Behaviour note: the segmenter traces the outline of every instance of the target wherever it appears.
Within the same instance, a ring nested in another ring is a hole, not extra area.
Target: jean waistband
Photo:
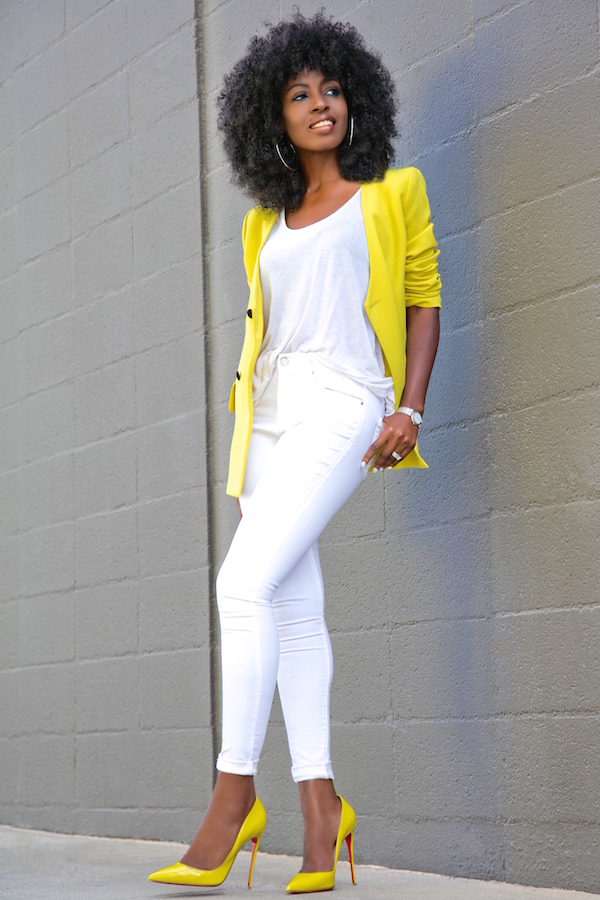
[[[338,387],[342,390],[352,388],[352,392],[361,390],[363,386],[359,381],[348,374],[328,364],[318,352],[297,352],[285,353],[277,358],[277,372],[281,375],[289,374],[298,375],[304,375],[315,378],[319,381],[334,389]]]

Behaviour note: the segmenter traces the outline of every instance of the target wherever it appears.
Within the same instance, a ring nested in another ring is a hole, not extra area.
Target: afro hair
[[[218,126],[223,135],[225,149],[232,166],[236,182],[263,207],[277,211],[285,207],[295,209],[302,203],[306,187],[301,169],[290,171],[283,166],[276,152],[276,144],[284,138],[281,116],[283,91],[288,81],[305,69],[321,71],[326,78],[334,78],[339,81],[355,121],[355,132],[352,146],[345,141],[337,148],[341,173],[346,180],[366,182],[382,179],[393,156],[392,140],[396,134],[394,119],[396,109],[394,84],[388,71],[377,56],[367,50],[363,39],[353,26],[336,22],[320,13],[309,20],[297,12],[292,19],[272,26],[264,37],[254,36],[250,42],[247,53],[224,78],[224,87],[218,97]]]

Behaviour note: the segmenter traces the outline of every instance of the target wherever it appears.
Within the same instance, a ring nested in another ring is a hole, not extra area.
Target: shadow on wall
[[[583,37],[576,69],[564,55],[573,44],[564,36],[546,85],[537,70],[528,83],[528,99],[501,109],[512,97],[515,68],[492,65],[480,114],[487,116],[477,129],[477,198],[481,307],[485,325],[483,390],[486,410],[486,441],[490,451],[485,490],[489,499],[493,610],[496,623],[496,646],[503,650],[495,665],[499,714],[504,715],[498,735],[502,761],[502,814],[506,822],[504,855],[508,880],[592,890],[600,883],[598,864],[598,771],[590,773],[589,759],[597,759],[599,666],[588,635],[598,629],[597,603],[600,470],[598,459],[598,411],[599,277],[597,236],[600,231],[600,161],[595,124],[600,114],[600,78],[586,75],[583,59],[587,44]],[[496,37],[483,28],[478,53],[494,59]],[[542,839],[553,849],[550,854],[539,853]],[[531,58],[541,51],[534,45]]]
[[[394,865],[487,878],[502,878],[501,765],[497,747],[497,695],[487,480],[489,451],[486,440],[483,384],[485,367],[484,332],[478,286],[474,106],[472,42],[466,40],[417,73],[417,102],[410,97],[412,74],[399,76],[402,98],[401,128],[408,136],[398,155],[403,165],[414,159],[426,178],[440,254],[443,305],[441,343],[430,388],[420,448],[431,468],[426,472],[406,472],[385,481],[385,515],[396,594],[390,602],[395,679],[400,689],[394,692],[393,713],[397,724],[396,761],[398,775],[397,808],[400,836]]]
[[[599,77],[581,72],[580,80],[543,91],[523,101],[509,96],[507,84],[516,73],[494,69],[495,77],[477,85],[488,95],[476,98],[475,127],[446,146],[426,152],[419,162],[429,183],[442,253],[441,264],[446,309],[466,299],[467,311],[448,311],[428,409],[422,449],[432,468],[426,475],[410,475],[401,487],[386,487],[387,526],[404,532],[402,546],[415,560],[403,618],[427,637],[420,648],[413,638],[414,678],[427,685],[430,699],[421,697],[412,714],[438,716],[440,747],[433,760],[457,791],[458,816],[481,838],[485,856],[468,858],[469,838],[460,828],[444,859],[437,842],[435,868],[540,884],[589,889],[599,881],[593,862],[598,826],[572,827],[572,821],[597,822],[598,788],[585,761],[597,755],[598,663],[584,629],[592,626],[599,573],[597,560],[599,477],[598,449],[598,303],[599,163],[594,125],[600,114]],[[434,205],[456,204],[447,192],[458,193],[473,217],[455,224],[437,216]],[[437,815],[453,814],[453,789],[443,785],[433,805]],[[411,776],[421,777],[434,756],[425,754],[421,763],[412,761]],[[538,852],[541,833],[553,844],[552,859]],[[482,41],[498,40],[492,29],[483,31]],[[477,48],[480,61],[488,56],[484,42]],[[473,297],[461,292],[460,272]]]
[[[395,486],[387,491],[387,515],[414,540],[414,556],[431,571],[412,574],[417,599],[404,618],[418,622],[423,615],[420,603],[439,590],[439,607],[425,615],[454,621],[437,626],[441,637],[415,671],[422,678],[439,653],[445,662],[429,690],[440,690],[438,716],[471,719],[471,740],[462,744],[474,780],[482,782],[480,795],[464,793],[464,816],[476,816],[498,833],[500,849],[490,853],[492,874],[512,881],[586,888],[599,882],[592,865],[594,829],[571,828],[573,820],[597,823],[598,785],[590,780],[589,765],[576,759],[596,757],[598,693],[598,664],[582,626],[591,627],[599,573],[597,557],[599,480],[598,445],[598,303],[599,163],[595,125],[600,115],[599,75],[585,73],[585,54],[596,60],[595,29],[585,31],[577,54],[562,36],[556,54],[532,67],[551,38],[529,4],[497,23],[476,30],[474,115],[472,128],[419,157],[434,203],[445,297],[444,331],[430,399],[422,447],[432,471],[407,479],[405,522],[398,522],[402,498]],[[532,44],[524,59],[508,52],[501,36],[510,28],[531,29]],[[541,832],[554,842],[552,861],[537,852]],[[460,764],[448,751],[444,759],[449,778],[460,777]],[[486,732],[494,738],[489,757],[476,758]],[[434,117],[442,96],[434,89],[428,109]],[[471,873],[479,866],[463,857]]]

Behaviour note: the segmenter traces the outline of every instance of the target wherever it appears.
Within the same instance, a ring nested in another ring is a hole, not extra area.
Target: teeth
[[[333,122],[330,120],[325,120],[310,126],[314,129],[333,125]]]

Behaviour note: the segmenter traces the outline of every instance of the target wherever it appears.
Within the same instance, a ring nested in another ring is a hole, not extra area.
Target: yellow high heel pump
[[[305,873],[301,872],[295,875],[287,886],[287,893],[305,893],[326,891],[334,888],[336,869],[342,842],[346,840],[349,856],[353,884],[356,884],[353,854],[353,835],[356,823],[356,817],[354,809],[340,796],[342,806],[341,819],[336,842],[334,865],[333,869],[327,872]]]
[[[222,884],[226,878],[240,849],[247,841],[252,840],[253,848],[247,887],[251,887],[255,860],[262,835],[266,826],[266,813],[263,805],[257,797],[239,831],[233,846],[223,863],[217,868],[210,870],[197,869],[180,862],[154,872],[148,877],[148,881],[178,885],[187,885],[213,887]]]

